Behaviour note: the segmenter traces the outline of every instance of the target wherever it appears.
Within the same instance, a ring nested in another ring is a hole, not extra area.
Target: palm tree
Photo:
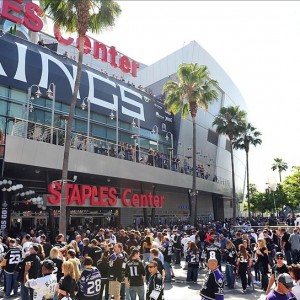
[[[233,222],[235,223],[236,219],[237,211],[235,184],[234,160],[233,157],[233,144],[234,140],[238,137],[245,127],[246,119],[245,121],[246,115],[246,111],[240,110],[239,106],[231,106],[229,107],[222,107],[218,115],[214,118],[213,125],[217,125],[216,131],[220,134],[227,135],[229,139],[230,145],[231,160],[232,174],[232,193],[233,215]]]
[[[120,15],[121,11],[119,4],[112,0],[41,0],[41,3],[44,8],[44,12],[54,19],[55,23],[64,28],[69,32],[77,32],[79,39],[79,53],[76,78],[73,94],[70,106],[69,116],[67,125],[65,143],[63,162],[62,175],[61,207],[59,225],[59,232],[66,235],[66,224],[67,220],[66,215],[66,187],[68,176],[69,153],[70,151],[72,126],[75,113],[75,107],[81,79],[84,44],[84,39],[88,30],[94,33],[97,33],[106,28],[114,25],[115,19]]]
[[[288,166],[286,162],[285,162],[280,158],[274,158],[274,162],[275,161],[272,166],[271,169],[274,171],[278,169],[279,175],[280,183],[282,182],[282,178],[281,175],[282,171],[286,171],[288,168]]]
[[[212,88],[218,84],[215,80],[210,79],[208,70],[206,66],[194,64],[188,64],[184,63],[179,66],[177,73],[178,82],[172,80],[165,83],[163,87],[163,93],[167,92],[165,103],[168,110],[174,114],[181,112],[184,119],[190,114],[192,119],[193,127],[193,177],[191,199],[191,224],[196,225],[197,221],[197,212],[196,189],[196,117],[198,108],[208,109],[208,105],[212,102],[217,99],[218,93]]]
[[[241,149],[245,150],[246,154],[246,162],[247,184],[247,193],[248,211],[248,215],[249,221],[251,216],[250,209],[250,197],[249,176],[249,157],[248,157],[250,145],[256,146],[262,144],[262,140],[258,137],[262,136],[260,132],[256,130],[257,129],[250,124],[252,123],[247,123],[241,134],[233,143],[233,147],[236,149]]]

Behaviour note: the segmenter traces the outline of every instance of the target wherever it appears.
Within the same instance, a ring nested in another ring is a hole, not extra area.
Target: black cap
[[[277,258],[284,258],[284,256],[282,252],[277,252],[276,255]]]
[[[43,265],[46,269],[50,270],[53,270],[55,266],[53,261],[48,259],[46,260],[44,260],[42,264],[42,267]]]
[[[33,249],[36,253],[37,252],[39,251],[39,247],[35,244],[32,244],[29,249]]]

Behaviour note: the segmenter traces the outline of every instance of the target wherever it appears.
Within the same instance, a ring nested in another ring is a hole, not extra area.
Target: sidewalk
[[[202,286],[204,279],[204,277],[207,271],[200,269],[197,284],[191,283],[186,283],[186,277],[187,271],[181,267],[185,265],[182,261],[181,266],[177,266],[173,267],[175,275],[175,280],[170,283],[165,283],[165,300],[184,300],[182,299],[190,300],[200,300],[199,292]],[[238,280],[236,289],[232,289],[224,288],[225,300],[249,300],[258,299],[265,300],[265,294],[259,287],[259,285],[255,285],[255,290],[252,290],[252,287],[248,287],[248,288],[244,295],[242,292],[241,282]],[[0,299],[3,299],[3,284],[1,281]],[[21,296],[17,297],[11,297],[11,299],[21,300]],[[126,300],[131,300],[127,294]],[[224,274],[225,268],[222,268]]]

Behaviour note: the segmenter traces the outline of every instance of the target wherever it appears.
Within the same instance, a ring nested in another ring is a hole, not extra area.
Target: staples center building
[[[180,115],[174,116],[167,112],[163,103],[164,97],[161,93],[163,84],[170,79],[176,80],[176,71],[182,62],[207,65],[212,78],[218,81],[218,100],[209,106],[208,112],[198,109],[197,120],[197,182],[198,220],[204,222],[232,217],[231,197],[232,193],[230,150],[228,138],[217,134],[212,122],[222,106],[238,105],[246,111],[246,106],[238,89],[217,62],[198,44],[194,41],[150,66],[145,65],[97,41],[87,37],[80,87],[73,126],[69,165],[69,176],[66,199],[69,209],[67,223],[76,226],[93,223],[102,226],[141,224],[145,222],[152,225],[187,221],[190,213],[190,193],[192,186],[192,122],[190,118],[183,120]],[[77,56],[76,41],[66,37],[62,38],[57,31],[45,32],[47,20],[37,17],[35,4],[28,2],[24,4],[19,1],[3,1],[0,22],[0,116],[1,140],[0,152],[1,164],[1,231],[17,225],[25,229],[37,226],[57,226],[59,217],[61,179],[65,132],[77,67]],[[235,150],[234,155],[237,196],[243,198],[245,182],[245,153]],[[20,12],[12,14],[7,2],[20,6]],[[14,23],[18,23],[15,34],[9,33]],[[42,39],[46,46],[37,44]],[[32,10],[32,14],[21,13]]]

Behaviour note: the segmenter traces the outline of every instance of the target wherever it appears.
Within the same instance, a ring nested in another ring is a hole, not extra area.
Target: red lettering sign
[[[88,206],[111,207],[116,207],[118,203],[118,199],[117,195],[118,193],[117,188],[113,187],[101,186],[99,187],[95,186],[72,184],[67,184],[66,189],[66,200],[68,205],[75,206]],[[163,196],[159,196],[157,195],[153,196],[152,193],[144,194],[132,194],[132,189],[124,189],[121,195],[121,202],[124,207],[162,207],[164,198]],[[62,187],[59,181],[55,181],[48,185],[48,191],[50,195],[47,196],[48,203],[51,205],[59,205],[61,197],[61,189]]]
[[[42,9],[34,3],[30,2],[24,3],[26,0],[3,0],[0,9],[0,17],[1,17],[17,24],[22,24],[31,31],[37,32],[41,31],[43,27],[43,23],[41,18],[42,14]],[[139,68],[139,64],[133,60],[130,60],[127,56],[119,54],[114,46],[109,47],[92,39],[93,43],[93,55],[94,59],[100,59],[104,62],[109,62],[113,68],[119,68],[124,73],[131,73],[132,77],[137,77],[137,69]],[[59,27],[54,23],[54,35],[58,42],[66,46],[71,45],[74,41],[72,37],[64,38],[62,35]],[[86,36],[84,39],[84,54],[90,54],[92,47],[91,39]],[[77,48],[79,45],[79,37],[77,40]],[[109,55],[109,61],[108,60],[108,53]],[[117,57],[119,58],[117,62]]]
[[[23,0],[6,0],[2,2],[2,7],[0,10],[0,17],[11,21],[18,24],[22,24],[31,31],[38,32],[43,29],[43,23],[40,17],[42,16],[42,9],[37,5],[31,2],[27,2],[24,6]],[[23,17],[21,13],[24,13]]]

